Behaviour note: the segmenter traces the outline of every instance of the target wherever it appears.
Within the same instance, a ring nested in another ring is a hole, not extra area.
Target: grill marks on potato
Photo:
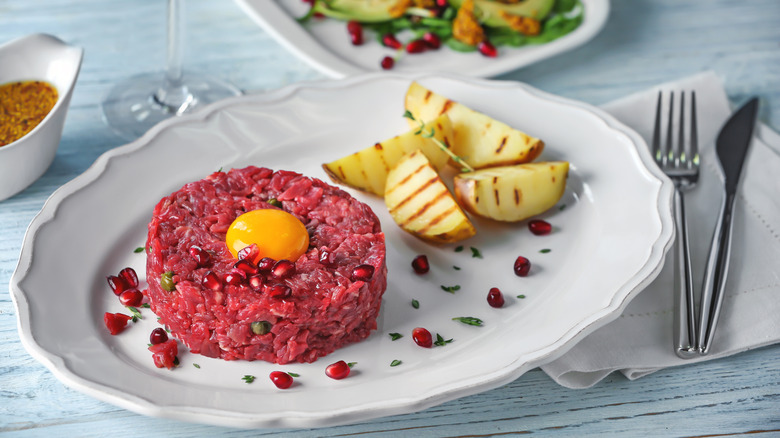
[[[388,175],[385,196],[385,202],[394,221],[404,230],[424,239],[439,242],[451,242],[470,237],[475,233],[475,229],[456,202],[434,168],[424,154],[419,150],[406,155],[393,167]]]
[[[401,225],[408,225],[418,218],[425,214],[428,210],[448,196],[448,192],[446,191],[441,191],[432,199],[424,204],[413,214],[408,217]],[[450,214],[453,209],[452,206],[450,209],[432,219],[424,226],[417,231],[424,231],[431,228],[434,225],[439,223],[442,219]],[[404,203],[413,198],[411,194],[410,196],[402,202]]]
[[[440,180],[438,176],[430,179],[416,189],[406,197],[397,205],[389,211],[391,212],[396,211],[405,205],[429,187]],[[418,210],[414,217],[418,217],[423,212],[433,204],[430,202],[424,205],[420,210]],[[403,186],[405,182],[411,179],[412,175],[410,175],[402,181],[396,186],[391,189],[391,191],[398,187]],[[441,193],[436,196],[435,200],[441,199],[442,195]],[[421,166],[415,173],[419,172],[425,166]]]
[[[495,152],[496,154],[500,154],[507,142],[508,138],[507,136],[503,136],[501,141],[498,147]]]

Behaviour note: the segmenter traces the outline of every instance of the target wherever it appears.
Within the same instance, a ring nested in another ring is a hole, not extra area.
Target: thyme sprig
[[[448,154],[452,160],[462,167],[461,171],[465,173],[468,172],[473,172],[475,169],[468,164],[460,157],[452,152],[447,145],[446,145],[438,139],[434,137],[435,131],[433,127],[430,127],[430,130],[426,132],[427,125],[420,120],[417,120],[409,110],[406,110],[402,116],[416,122],[419,124],[418,130],[415,131],[415,135],[420,135],[424,138],[429,138],[443,151]]]

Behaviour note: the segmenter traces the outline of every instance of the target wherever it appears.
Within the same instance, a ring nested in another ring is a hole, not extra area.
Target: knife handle
[[[701,297],[701,306],[699,318],[698,345],[697,346],[701,355],[708,354],[720,313],[727,278],[731,247],[731,241],[733,226],[733,210],[736,194],[726,194],[720,210],[719,220],[715,229],[706,268]]]

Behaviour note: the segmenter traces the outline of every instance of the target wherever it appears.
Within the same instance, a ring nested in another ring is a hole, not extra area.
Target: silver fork
[[[652,144],[653,155],[659,167],[674,182],[674,213],[677,236],[675,247],[674,275],[675,307],[674,335],[676,344],[675,353],[683,359],[690,359],[698,354],[696,339],[694,299],[687,222],[685,213],[684,192],[694,187],[698,181],[700,164],[699,159],[695,92],[690,93],[690,141],[685,142],[685,92],[680,92],[679,119],[676,145],[673,141],[674,92],[670,92],[668,122],[665,145],[661,146],[662,94],[659,90]]]

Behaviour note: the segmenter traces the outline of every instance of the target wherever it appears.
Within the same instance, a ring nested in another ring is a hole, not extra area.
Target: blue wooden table
[[[101,120],[99,103],[112,85],[125,76],[161,68],[164,62],[165,2],[148,0],[105,1],[97,0],[1,0],[0,5],[0,43],[35,32],[48,32],[85,49],[85,57],[56,159],[44,176],[25,191],[0,203],[0,435],[7,436],[230,436],[477,436],[533,434],[571,436],[610,434],[628,436],[710,436],[754,434],[761,436],[780,436],[780,347],[772,346],[720,360],[663,370],[633,382],[614,374],[587,391],[561,388],[540,371],[535,369],[505,387],[453,401],[413,414],[384,418],[358,424],[314,430],[244,431],[139,416],[67,388],[23,349],[17,333],[16,317],[7,286],[15,266],[26,227],[53,191],[85,170],[101,154],[124,143]],[[738,102],[751,95],[762,96],[761,120],[776,130],[780,129],[780,3],[776,0],[729,1],[659,0],[614,1],[607,26],[594,40],[577,50],[500,77],[525,82],[550,92],[597,105],[653,85],[705,70],[714,70],[723,80],[731,98]],[[191,0],[186,15],[188,42],[184,66],[217,75],[248,91],[274,89],[303,80],[317,80],[325,77],[285,50],[244,15],[233,1]]]

